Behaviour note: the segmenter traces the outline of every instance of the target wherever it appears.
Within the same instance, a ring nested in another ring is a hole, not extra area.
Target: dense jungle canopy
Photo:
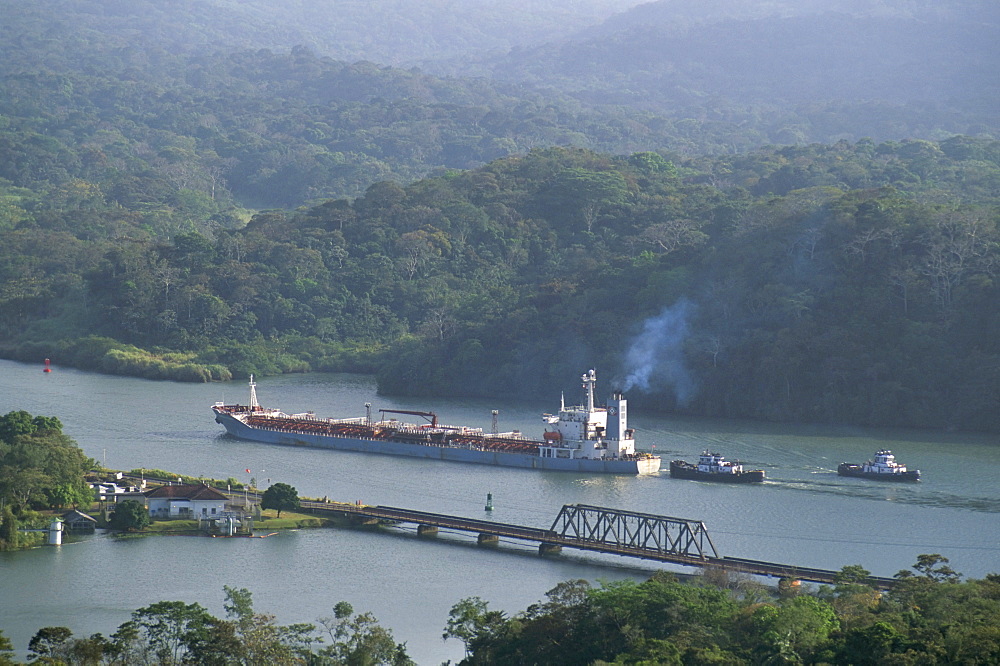
[[[811,589],[782,580],[776,591],[749,577],[711,569],[683,583],[665,570],[642,582],[618,581],[593,586],[585,580],[566,580],[547,592],[545,599],[513,614],[494,609],[480,597],[463,598],[452,607],[442,636],[465,644],[465,656],[458,665],[527,664],[575,665],[580,664],[850,664],[861,666],[892,664],[993,664],[1000,658],[1000,575],[964,580],[940,554],[921,554],[912,569],[898,572],[891,592],[867,586],[867,571],[855,564],[842,567],[835,585]],[[350,602],[334,604],[332,617],[280,626],[274,615],[256,610],[250,590],[225,586],[224,618],[213,616],[198,602],[160,601],[136,610],[112,633],[75,636],[71,627],[41,626],[27,644],[28,662],[77,666],[157,663],[166,666],[196,663],[232,666],[264,663],[327,666],[346,664],[413,666],[406,649],[371,613],[356,613]],[[0,629],[0,666],[14,665],[13,646]]]
[[[765,125],[733,118],[681,116],[585,102],[570,93],[483,78],[438,77],[416,70],[334,60],[308,48],[258,49],[212,48],[211,22],[136,23],[145,3],[3,2],[0,82],[0,354],[157,378],[204,380],[289,371],[350,370],[377,372],[384,393],[547,396],[590,366],[644,408],[731,417],[988,430],[1000,430],[1000,295],[997,287],[1000,151],[989,124],[961,121],[974,135],[951,134],[954,122],[925,114],[920,129],[901,124],[896,135],[771,146]],[[177,4],[190,13],[204,3]]]
[[[959,137],[942,142],[861,143],[768,149],[736,157],[671,160],[652,152],[618,158],[576,149],[546,149],[496,161],[477,170],[449,172],[403,185],[376,183],[355,201],[340,199],[292,211],[260,211],[244,227],[207,224],[166,237],[150,231],[142,212],[100,201],[53,211],[24,191],[7,204],[20,218],[1,233],[2,328],[8,354],[32,360],[47,356],[107,371],[172,376],[161,364],[173,362],[197,379],[207,363],[219,377],[307,369],[378,369],[383,392],[536,395],[594,365],[652,407],[712,415],[981,429],[996,427],[1000,331],[997,209],[998,143]],[[656,335],[665,336],[635,362],[628,352]],[[182,352],[152,360],[113,341],[148,350]]]

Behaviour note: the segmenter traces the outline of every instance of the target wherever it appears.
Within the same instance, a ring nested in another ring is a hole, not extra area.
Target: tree
[[[458,638],[464,642],[468,663],[489,663],[502,662],[503,658],[499,658],[495,651],[504,647],[504,635],[509,621],[504,611],[490,611],[487,603],[479,597],[471,597],[462,600],[453,606],[442,638]],[[539,663],[546,661],[542,658]]]
[[[860,565],[846,565],[836,574],[835,581],[838,586],[849,586],[864,585],[872,573],[865,569]]]
[[[204,663],[211,649],[221,656],[227,648],[230,655],[239,655],[240,663],[258,664],[269,663],[298,663],[296,655],[301,656],[311,653],[311,645],[319,640],[313,636],[316,628],[313,624],[277,625],[273,615],[254,612],[251,592],[243,587],[238,589],[224,586],[226,598],[224,606],[228,621],[219,621],[211,627],[210,640],[204,643],[206,649],[198,657],[198,663]],[[226,664],[231,662],[221,661]]]
[[[88,507],[94,502],[94,494],[89,485],[81,480],[81,483],[64,483],[48,490],[50,502],[56,506],[60,507],[71,506],[75,508],[81,506]]]
[[[917,563],[912,568],[922,574],[925,579],[937,582],[942,582],[957,583],[961,578],[961,574],[957,573],[947,565],[949,560],[939,554],[919,554]],[[914,574],[906,570],[901,570],[894,576],[899,579],[905,580],[914,576]]]
[[[332,644],[320,651],[320,655],[331,658],[335,664],[347,664],[363,666],[389,665],[396,666],[413,666],[414,662],[409,657],[403,644],[396,643],[391,632],[378,624],[375,617],[369,613],[354,615],[353,607],[348,602],[340,601],[334,607],[334,618],[321,618],[320,623],[328,632]]]
[[[5,505],[0,513],[0,550],[17,548],[19,542],[18,521],[14,514],[10,505]]]
[[[53,507],[89,503],[92,499],[92,494],[84,479],[84,475],[95,463],[86,457],[74,441],[61,432],[62,425],[56,417],[34,416],[24,411],[11,412],[0,418],[0,498],[10,501],[18,511],[29,505]]]
[[[0,666],[13,666],[17,663],[13,659],[13,647],[11,641],[4,635],[2,630],[0,630]]]
[[[59,663],[68,662],[69,642],[72,636],[72,631],[66,627],[44,627],[39,629],[29,642],[28,649],[35,655],[31,660],[36,663]]]
[[[669,254],[685,246],[695,246],[705,243],[710,237],[699,230],[699,223],[689,219],[671,219],[664,222],[660,222],[647,227],[639,236],[639,240],[654,246],[665,254]]]
[[[778,606],[777,611],[768,621],[764,640],[778,646],[781,642],[767,641],[766,635],[771,632],[787,643],[786,648],[795,654],[807,660],[816,649],[825,642],[831,633],[840,627],[833,608],[826,603],[812,596],[801,595],[791,599],[785,600]]]
[[[180,601],[161,601],[133,612],[131,621],[138,632],[145,640],[147,648],[155,655],[157,663],[162,666],[186,663],[192,646],[203,636],[213,617],[198,603],[186,604]]]
[[[275,483],[268,488],[263,494],[261,502],[261,508],[266,509],[275,509],[279,518],[282,510],[294,510],[299,508],[300,502],[295,488],[287,484],[281,483]]]
[[[570,168],[559,173],[543,194],[545,204],[553,208],[553,217],[566,214],[560,211],[577,211],[584,224],[584,230],[591,232],[600,215],[606,210],[623,204],[628,196],[628,187],[621,173],[614,171],[599,171],[581,168]]]
[[[841,663],[847,663],[861,665],[873,665],[885,663],[886,657],[895,652],[903,637],[890,623],[879,620],[870,626],[848,632],[844,637],[843,646],[839,655]]]
[[[479,597],[469,597],[462,600],[453,606],[449,613],[449,617],[442,639],[457,638],[463,642],[467,657],[470,653],[471,643],[476,634],[484,616],[488,609],[488,603]]]
[[[112,529],[123,531],[138,531],[150,525],[151,521],[149,514],[144,504],[135,500],[125,500],[117,505],[109,523]]]
[[[0,418],[0,440],[8,442],[13,442],[14,438],[20,435],[29,435],[34,433],[37,429],[31,414],[23,410],[10,412]]]

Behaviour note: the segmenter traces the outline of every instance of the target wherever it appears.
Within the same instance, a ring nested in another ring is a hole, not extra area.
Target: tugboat
[[[670,477],[677,478],[731,483],[758,483],[764,481],[765,474],[763,470],[744,470],[742,465],[737,462],[726,461],[720,454],[706,451],[700,455],[697,465],[681,460],[675,460],[670,463]]]
[[[888,481],[918,481],[920,477],[920,470],[907,470],[906,466],[896,462],[894,456],[890,450],[884,449],[876,452],[874,460],[870,460],[860,465],[843,462],[838,467],[838,475]]]

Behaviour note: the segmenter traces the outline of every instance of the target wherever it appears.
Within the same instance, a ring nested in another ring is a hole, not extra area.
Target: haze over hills
[[[78,45],[145,53],[143,66],[154,67],[167,55],[203,58],[210,53],[268,49],[280,54],[303,48],[321,58],[422,70],[431,76],[482,77],[498,85],[515,84],[524,96],[541,95],[564,107],[567,94],[589,109],[659,114],[670,122],[692,121],[698,128],[668,144],[656,144],[656,131],[620,150],[681,148],[689,152],[742,150],[765,143],[832,142],[841,139],[941,139],[954,134],[995,135],[1000,127],[1000,80],[995,45],[1000,42],[1000,7],[986,0],[927,2],[920,0],[830,0],[790,1],[712,0],[705,2],[613,0],[522,2],[475,0],[470,2],[381,0],[330,3],[296,0],[276,4],[259,0],[186,0],[174,3],[71,0],[3,0],[4,13],[46,16],[35,29],[54,51],[71,51]],[[602,149],[611,148],[586,132],[561,142]],[[497,102],[474,93],[469,103],[492,106]],[[701,136],[730,133],[729,139],[705,141]],[[15,68],[19,54],[12,53],[5,66]]]
[[[451,73],[459,73],[472,56],[505,52],[512,47],[543,43],[597,23],[624,9],[640,4],[641,0],[428,0],[338,0],[334,3],[315,0],[185,0],[162,2],[115,0],[84,2],[72,0],[31,0],[32,11],[47,13],[55,19],[71,16],[80,31],[97,31],[123,42],[132,42],[154,48],[171,46],[174,51],[206,48],[271,49],[285,52],[297,46],[306,47],[320,55],[350,62],[365,60],[384,65],[411,67],[431,63],[453,62]],[[5,13],[23,11],[24,1],[4,0]],[[441,74],[443,65],[434,69]]]
[[[494,65],[493,76],[548,85],[587,101],[650,109],[676,117],[722,116],[734,122],[760,122],[762,114],[780,122],[791,108],[800,115],[776,138],[781,142],[889,137],[903,125],[924,137],[953,133],[995,133],[997,126],[1000,90],[996,44],[1000,42],[1000,10],[995,2],[937,3],[891,0],[878,3],[851,2],[762,3],[734,0],[692,3],[664,0],[636,7],[564,40],[531,49],[517,49]]]

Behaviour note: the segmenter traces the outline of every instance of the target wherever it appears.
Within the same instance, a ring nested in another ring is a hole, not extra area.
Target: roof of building
[[[180,485],[174,485],[160,486],[144,493],[147,498],[154,499],[176,499],[199,500],[228,500],[227,496],[221,492],[204,484],[184,484]]]
[[[62,516],[63,522],[75,522],[80,520],[84,520],[96,523],[96,519],[89,515],[81,512],[75,509],[73,509]]]

